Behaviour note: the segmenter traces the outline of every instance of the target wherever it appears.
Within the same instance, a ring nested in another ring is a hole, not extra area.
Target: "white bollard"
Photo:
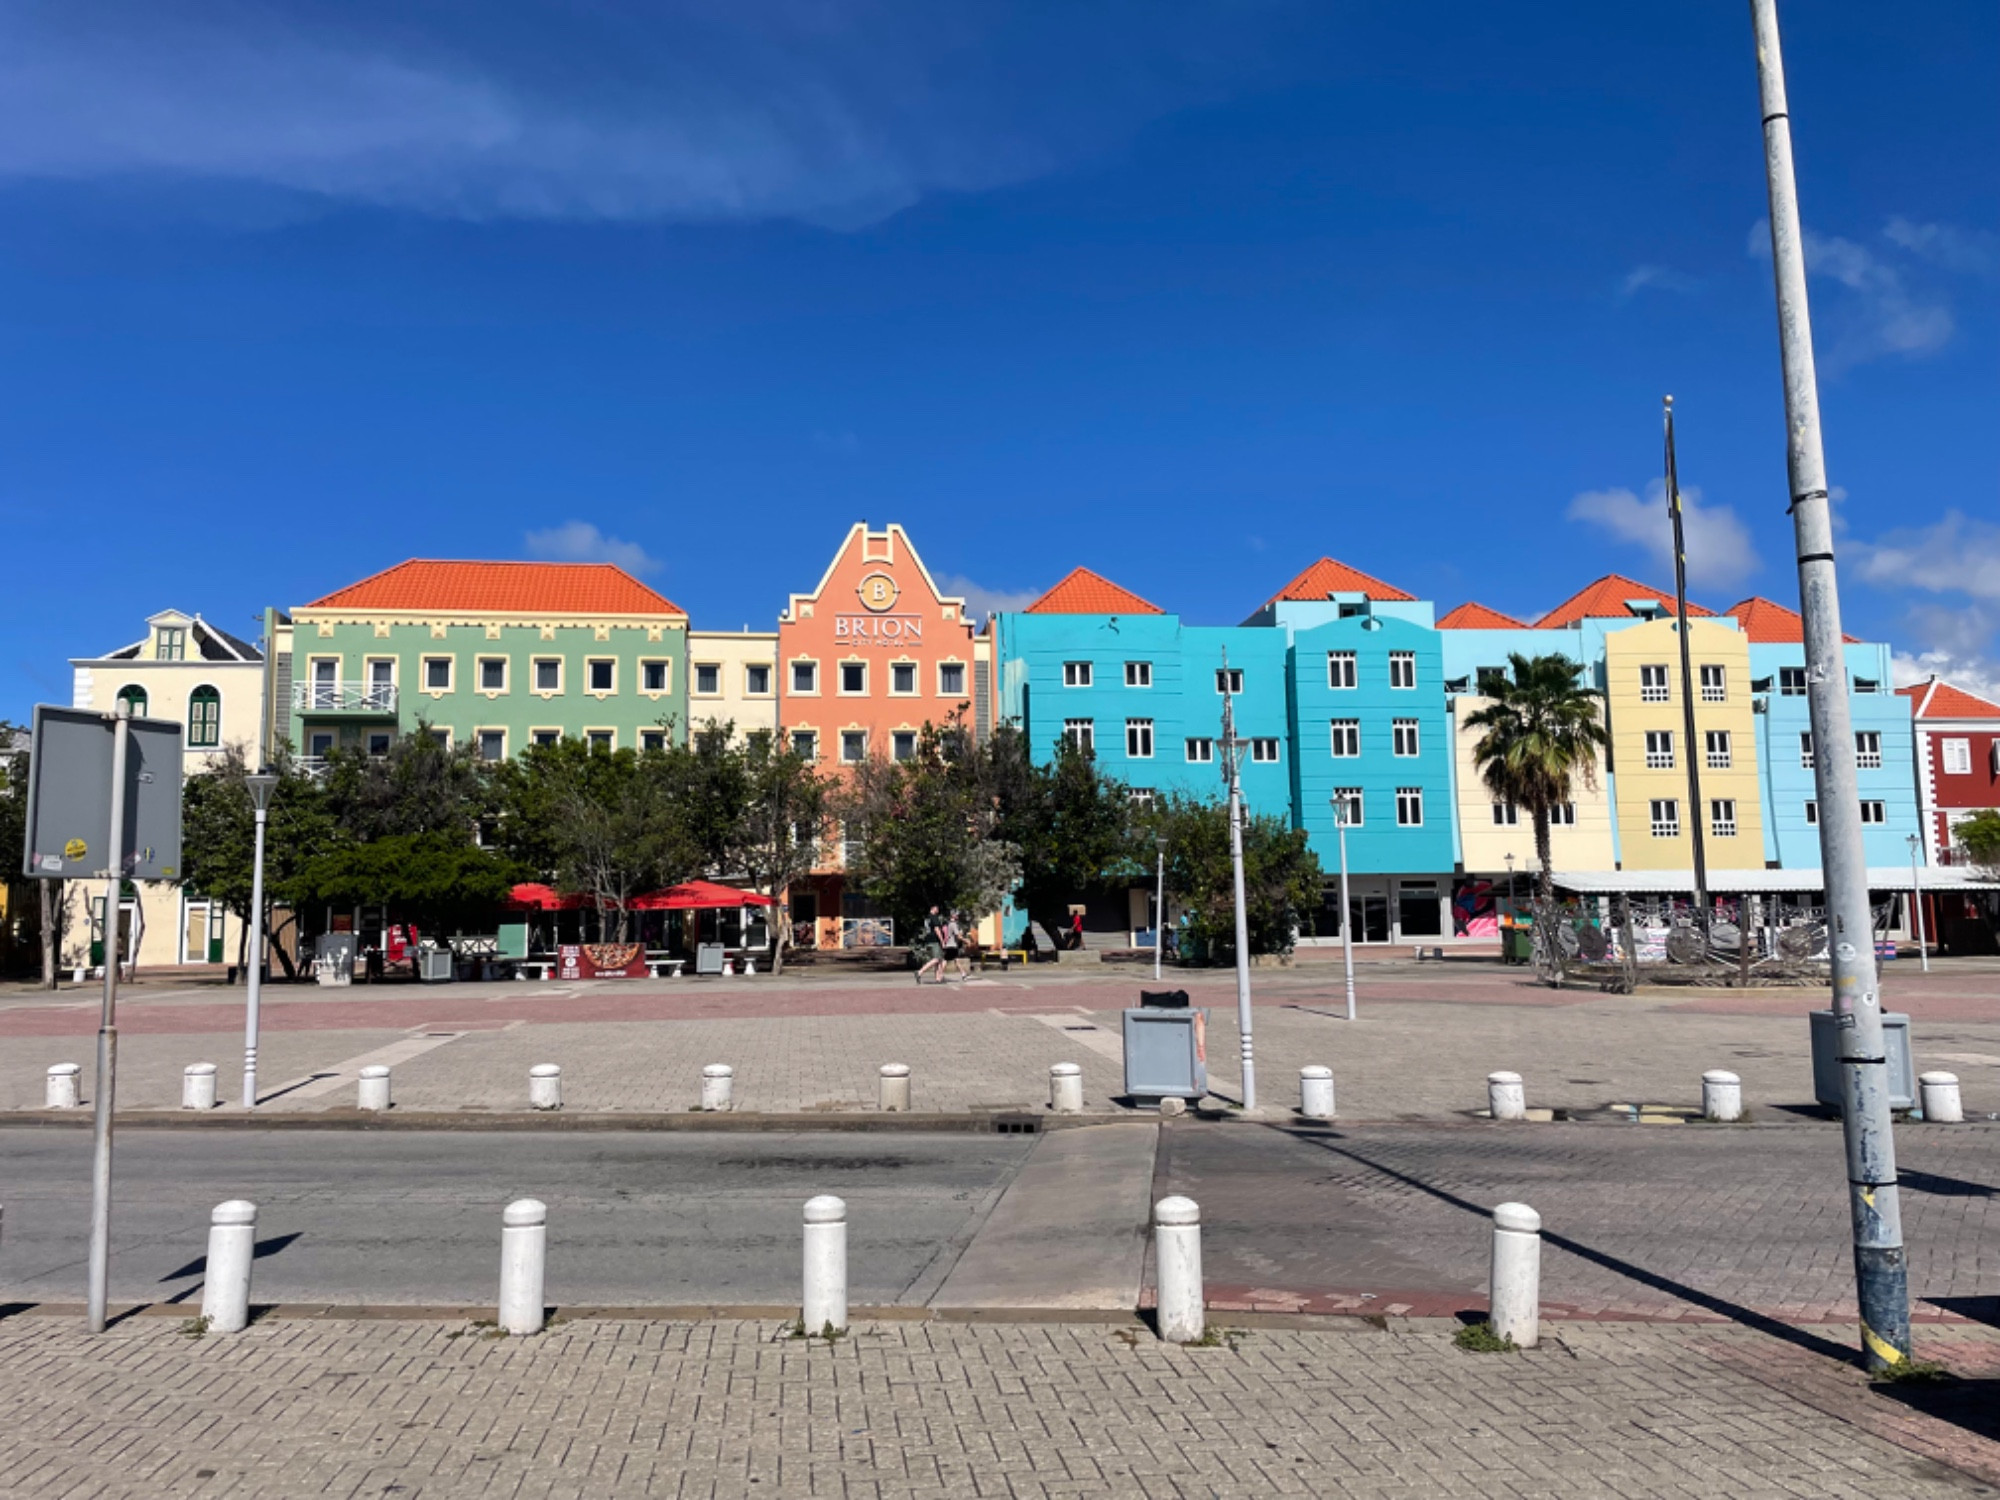
[[[1329,1120],[1335,1118],[1335,1086],[1331,1067],[1315,1065],[1302,1068],[1300,1075],[1301,1102],[1300,1113],[1308,1119]]]
[[[45,1107],[52,1109],[66,1109],[79,1107],[80,1074],[81,1066],[74,1063],[58,1063],[47,1068]]]
[[[1080,1065],[1072,1063],[1058,1063],[1050,1067],[1051,1109],[1059,1113],[1080,1113],[1083,1109],[1083,1085]]]
[[[247,1326],[255,1244],[256,1206],[245,1200],[232,1200],[216,1206],[212,1212],[205,1267],[202,1312],[211,1333],[237,1333]]]
[[[385,1065],[368,1065],[360,1070],[358,1086],[357,1107],[365,1111],[387,1111],[391,1106],[391,1068]]]
[[[746,956],[744,960],[744,971],[746,975],[755,975],[757,971],[755,967],[754,958]]]
[[[1926,1072],[1919,1077],[1921,1110],[1925,1121],[1933,1123],[1963,1123],[1964,1119],[1959,1081],[1956,1075],[1946,1072]]]
[[[911,1068],[904,1064],[886,1064],[879,1067],[879,1108],[884,1112],[908,1112],[911,1108]]]
[[[1155,1253],[1158,1333],[1163,1340],[1178,1343],[1198,1342],[1205,1332],[1204,1303],[1198,1204],[1184,1196],[1172,1196],[1155,1203]]]
[[[1525,1094],[1522,1076],[1512,1071],[1498,1071],[1488,1075],[1489,1112],[1494,1120],[1524,1120],[1526,1116]]]
[[[73,983],[77,985],[85,984],[88,970],[84,967],[79,966],[73,969]]]
[[[808,1335],[820,1334],[829,1328],[837,1333],[846,1331],[848,1318],[846,1205],[841,1198],[824,1194],[808,1200],[804,1207],[804,1240],[802,1322]]]
[[[1740,1120],[1743,1115],[1741,1079],[1738,1075],[1728,1070],[1707,1070],[1702,1076],[1702,1106],[1704,1119],[1716,1122],[1732,1122]]]
[[[1509,1338],[1521,1349],[1537,1347],[1539,1332],[1540,1215],[1526,1204],[1506,1203],[1495,1208],[1489,1294],[1491,1327],[1496,1337]]]
[[[546,1063],[532,1066],[529,1072],[529,1102],[531,1108],[539,1110],[554,1110],[562,1108],[561,1085],[561,1070],[559,1065]]]
[[[182,1109],[207,1110],[217,1107],[217,1066],[211,1063],[195,1063],[184,1068]]]
[[[709,1064],[702,1068],[701,1106],[704,1111],[729,1111],[733,1109],[733,1067],[725,1064]]]
[[[503,1212],[503,1224],[500,1285],[497,1319],[499,1328],[512,1336],[541,1333],[544,1323],[544,1295],[547,1209],[544,1203],[529,1197],[510,1203]]]

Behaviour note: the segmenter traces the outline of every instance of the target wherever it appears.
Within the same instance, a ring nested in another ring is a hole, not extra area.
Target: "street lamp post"
[[[1344,799],[1337,794],[1332,800],[1338,842],[1342,936],[1346,1008],[1346,1017],[1350,1022],[1357,1019],[1356,997],[1352,948],[1352,914],[1349,902],[1348,864],[1345,836],[1348,819],[1348,807]]]
[[[1222,653],[1224,775],[1227,786],[1233,881],[1236,978],[1243,1111],[1248,1115],[1257,1109],[1251,1000],[1243,844],[1245,812],[1241,783],[1240,762],[1243,743],[1237,738],[1233,706],[1234,689],[1226,649]]]
[[[1164,855],[1166,840],[1164,836],[1155,836],[1156,848],[1158,861],[1156,883],[1155,940],[1154,977],[1156,981],[1162,979],[1162,953],[1165,918],[1164,893]]]
[[[1923,972],[1929,973],[1928,947],[1919,870],[1919,856],[1922,846],[1921,836],[1913,833],[1906,838],[1911,852],[1913,901],[1915,913],[1915,929]]]
[[[264,933],[264,866],[268,807],[280,777],[267,769],[246,776],[245,781],[253,801],[255,823],[251,920],[242,1105],[247,1110],[255,1108],[257,1101],[257,1054]]]

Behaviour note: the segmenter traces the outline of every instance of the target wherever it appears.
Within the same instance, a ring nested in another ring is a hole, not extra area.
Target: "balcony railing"
[[[393,684],[337,680],[294,684],[293,707],[295,711],[313,714],[346,714],[394,716],[397,712],[397,687]]]

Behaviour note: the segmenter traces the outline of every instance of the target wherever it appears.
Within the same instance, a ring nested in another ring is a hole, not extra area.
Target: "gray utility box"
[[[454,977],[455,955],[449,947],[421,946],[418,951],[417,964],[419,981],[425,983],[451,982]]]
[[[697,944],[696,975],[723,975],[726,961],[726,950],[723,944]]]
[[[1844,1106],[1834,1010],[1828,1009],[1810,1012],[1813,1077],[1816,1102],[1840,1112]],[[1908,1110],[1916,1108],[1916,1081],[1913,1065],[1908,1014],[1883,1012],[1882,1018],[1891,1109]]]
[[[1167,1008],[1147,1007],[1123,1010],[1124,1083],[1126,1096],[1138,1098],[1178,1097],[1193,1100],[1207,1094],[1205,1043],[1206,1010],[1181,1007]]]

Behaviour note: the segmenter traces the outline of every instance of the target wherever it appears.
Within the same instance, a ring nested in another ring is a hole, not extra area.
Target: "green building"
[[[275,697],[289,705],[290,744],[311,764],[338,746],[382,753],[395,736],[425,726],[452,745],[471,744],[487,759],[503,760],[530,744],[571,736],[614,748],[643,748],[685,738],[687,720],[686,615],[680,608],[613,565],[410,560],[291,612],[288,655],[277,662]]]

